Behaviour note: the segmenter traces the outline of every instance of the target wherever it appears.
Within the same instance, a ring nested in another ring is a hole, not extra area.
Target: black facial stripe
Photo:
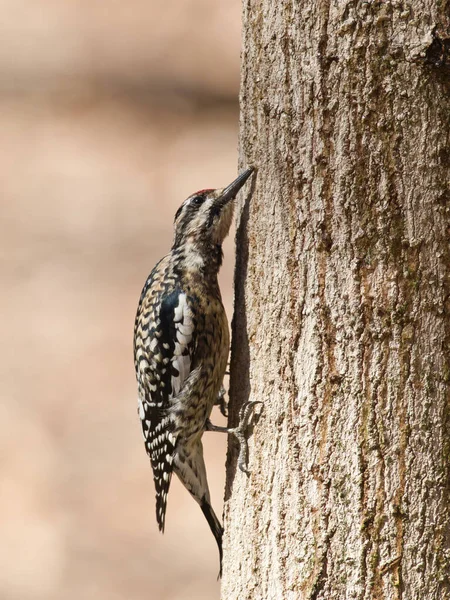
[[[197,195],[193,197],[192,197],[189,203],[186,208],[189,212],[193,212],[197,210],[203,203],[205,201],[206,197],[205,195]],[[175,215],[174,222],[177,220],[181,213],[186,203],[183,203],[178,209]]]
[[[177,220],[181,213],[183,208],[184,204],[180,206],[176,212],[174,220],[174,222]]]
[[[224,206],[221,202],[217,202],[215,203],[214,203],[209,212],[208,227],[209,228],[211,227],[215,218],[215,217],[219,216]]]

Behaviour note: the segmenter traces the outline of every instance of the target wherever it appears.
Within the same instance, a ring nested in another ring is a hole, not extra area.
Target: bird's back
[[[136,374],[138,382],[139,410],[147,452],[150,456],[155,482],[157,502],[157,517],[160,529],[164,528],[166,501],[178,445],[185,450],[198,443],[217,397],[225,373],[229,344],[229,334],[228,325],[217,282],[217,277],[209,278],[197,270],[179,268],[180,261],[172,252],[158,263],[146,281],[141,295],[135,322],[134,351]]]

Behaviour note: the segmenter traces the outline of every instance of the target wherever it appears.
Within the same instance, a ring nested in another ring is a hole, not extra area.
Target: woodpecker
[[[256,403],[249,403],[241,409],[239,426],[234,429],[213,426],[209,420],[213,405],[223,400],[223,383],[229,352],[229,328],[221,297],[217,276],[223,260],[222,244],[229,231],[232,220],[236,195],[252,174],[254,168],[248,168],[224,189],[204,189],[188,197],[176,212],[174,223],[175,235],[171,251],[159,261],[149,276],[142,291],[137,311],[134,332],[134,356],[138,390],[138,413],[141,421],[146,450],[150,458],[156,493],[156,517],[160,531],[164,532],[167,497],[173,471],[200,506],[219,547],[220,566],[222,563],[222,526],[211,505],[203,453],[202,436],[206,430],[234,433],[242,446],[238,463],[242,470],[246,470],[247,450],[245,432],[251,410]]]

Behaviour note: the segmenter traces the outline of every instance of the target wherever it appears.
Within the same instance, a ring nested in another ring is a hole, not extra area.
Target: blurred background
[[[153,478],[138,424],[132,348],[133,323],[140,290],[154,263],[171,247],[173,213],[185,197],[200,188],[225,186],[237,175],[240,2],[215,0],[145,0],[0,0],[0,230],[1,292],[0,515],[0,600],[219,599],[218,556],[215,541],[199,508],[175,478],[172,483],[165,536],[156,531]],[[219,434],[205,434],[205,450],[213,503],[219,516],[222,510],[226,439]],[[228,316],[232,310],[233,232],[227,244],[221,280]]]

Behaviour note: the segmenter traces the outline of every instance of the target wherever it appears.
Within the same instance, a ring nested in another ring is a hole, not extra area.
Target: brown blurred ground
[[[219,598],[217,550],[199,507],[175,479],[170,493],[166,535],[160,536],[155,525],[153,483],[136,416],[136,395],[132,357],[132,328],[139,291],[154,262],[171,247],[173,213],[184,197],[199,188],[225,185],[236,175],[237,151],[240,2],[213,0],[166,1],[6,0],[0,1],[0,172],[1,210],[0,233],[1,297],[0,510],[0,600],[205,599]],[[226,439],[208,433],[205,442],[211,491],[217,512],[221,514]],[[231,317],[232,242],[228,241],[222,281],[227,310]]]

